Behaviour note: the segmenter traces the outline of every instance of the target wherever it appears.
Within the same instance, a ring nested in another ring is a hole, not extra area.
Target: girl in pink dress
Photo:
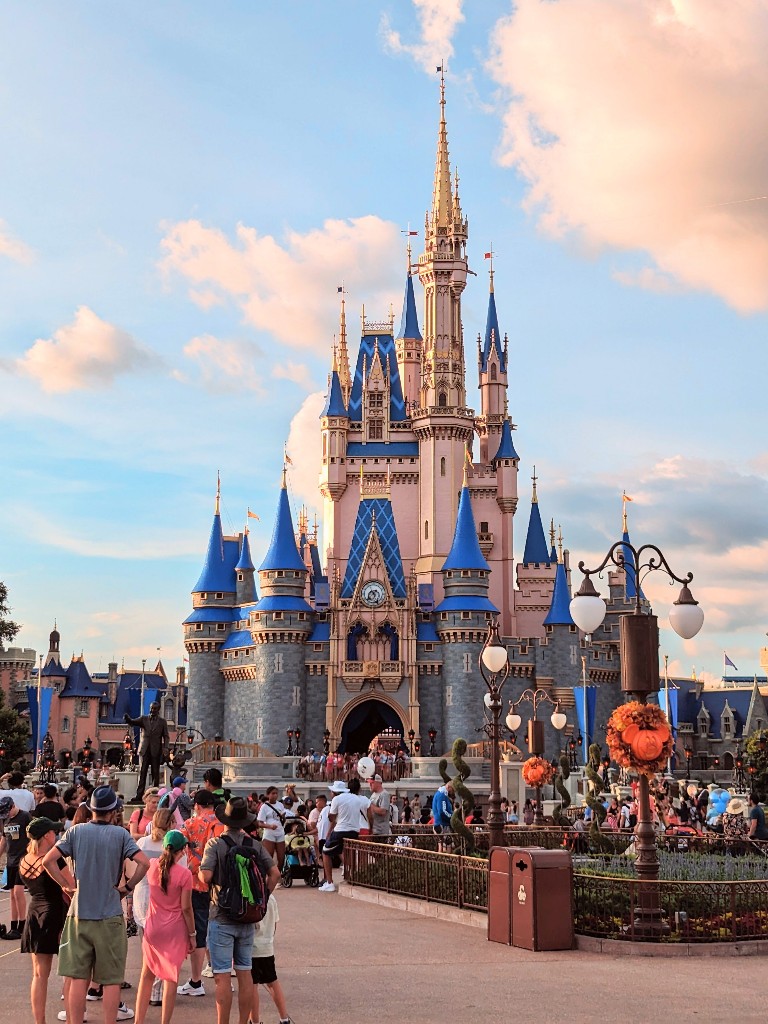
[[[190,870],[178,863],[187,844],[187,838],[178,830],[169,830],[163,840],[163,851],[158,859],[152,861],[147,876],[149,888],[149,904],[142,943],[143,951],[143,964],[137,994],[135,1024],[143,1024],[148,1009],[154,977],[163,980],[161,1024],[170,1024],[175,1004],[180,968],[187,955],[195,950],[196,936],[191,899],[193,881]]]

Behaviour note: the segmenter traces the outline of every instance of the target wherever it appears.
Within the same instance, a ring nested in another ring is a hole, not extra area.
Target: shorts
[[[232,967],[240,971],[251,971],[252,950],[255,927],[254,923],[246,924],[213,918],[209,920],[207,938],[211,967],[214,974],[229,974]]]
[[[122,915],[101,920],[89,920],[68,916],[64,924],[58,958],[58,976],[86,980],[92,977],[95,985],[120,985],[124,979],[127,950],[127,937],[124,917]]]
[[[205,948],[207,941],[207,933],[209,921],[210,894],[207,892],[192,890],[191,899],[196,935],[196,949]]]
[[[323,854],[330,856],[341,854],[346,839],[357,839],[359,835],[357,831],[349,832],[336,832],[334,829],[331,833],[323,849]]]
[[[254,984],[258,984],[269,985],[277,980],[274,954],[269,956],[259,957],[252,958],[251,971]]]
[[[19,864],[13,865],[6,865],[6,885],[8,889],[15,886],[22,886],[25,884],[20,875],[19,868]]]

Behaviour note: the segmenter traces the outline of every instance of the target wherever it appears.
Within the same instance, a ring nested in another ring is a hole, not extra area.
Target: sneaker
[[[116,1021],[122,1021],[134,1019],[134,1010],[127,1007],[126,1003],[120,1003],[116,1016]]]
[[[201,977],[210,979],[214,978],[214,974],[212,968],[210,964],[206,964],[201,973]]]
[[[67,1014],[66,1010],[60,1010],[57,1015],[57,1019],[60,1021],[67,1021]],[[85,1011],[83,1016],[83,1020],[84,1024],[88,1021],[87,1015],[87,1011]]]
[[[20,931],[17,929],[11,929],[6,932],[4,939],[9,940],[15,941],[20,940],[22,936]]]
[[[318,889],[319,892],[334,892],[338,890],[335,884],[327,882],[324,882]]]
[[[97,1001],[103,998],[103,989],[101,985],[96,987],[91,987],[88,989],[86,997],[87,1001]]]
[[[193,986],[191,982],[184,983],[184,985],[177,987],[177,994],[191,996],[205,996],[205,989],[202,982],[197,986]]]

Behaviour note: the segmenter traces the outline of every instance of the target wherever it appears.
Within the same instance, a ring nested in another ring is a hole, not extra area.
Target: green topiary
[[[603,784],[599,771],[601,760],[601,749],[599,744],[594,743],[589,746],[586,773],[589,785],[586,795],[586,802],[592,812],[592,819],[589,834],[593,845],[593,849],[599,852],[612,852],[614,847],[602,833],[601,826],[607,815],[607,811],[600,800]]]
[[[473,795],[464,783],[471,773],[470,766],[462,759],[467,749],[467,743],[463,738],[459,738],[454,741],[452,749],[452,758],[457,774],[451,781],[456,795],[461,801],[461,805],[455,809],[451,818],[451,825],[452,831],[462,836],[465,844],[465,851],[468,855],[473,852],[475,844],[473,832],[466,826],[464,819],[474,807],[475,803]]]
[[[444,784],[448,785],[451,781],[451,777],[447,774],[447,768],[448,762],[446,758],[441,758],[439,762],[438,767],[439,773],[442,779]]]
[[[569,824],[568,820],[563,812],[571,803],[570,795],[567,789],[564,785],[564,781],[570,777],[570,769],[568,757],[564,755],[559,759],[560,770],[555,778],[555,787],[560,796],[561,800],[560,804],[555,807],[553,813],[553,817],[555,824],[564,826]]]

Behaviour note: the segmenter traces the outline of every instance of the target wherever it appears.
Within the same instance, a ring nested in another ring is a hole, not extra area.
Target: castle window
[[[441,457],[440,462],[440,473],[441,477],[445,477],[446,473],[446,461],[445,457]]]
[[[424,650],[428,652],[430,652],[434,651],[434,644],[432,643],[425,643],[424,646]]]
[[[223,592],[218,592],[216,593],[215,594],[215,599],[218,600],[223,600],[224,595]]]
[[[285,574],[284,570],[277,570],[275,575],[279,578],[283,578]]]
[[[443,408],[447,407],[447,397],[445,393],[441,392],[438,396],[438,407]]]
[[[300,612],[299,611],[298,616],[299,621],[305,621],[308,615],[304,612]]]
[[[447,620],[448,616],[449,615],[445,612],[442,612],[441,615],[441,619],[443,620]]]
[[[489,523],[484,521],[481,521],[480,526],[480,533],[488,533],[489,531]]]
[[[251,649],[246,649],[245,653],[245,657],[250,657],[251,655]]]
[[[546,630],[547,634],[551,634],[553,631],[553,626],[549,624],[546,625]]]
[[[277,611],[273,612],[273,619],[276,620],[282,620],[283,616],[283,615],[282,611]]]
[[[273,660],[273,669],[275,673],[283,673],[283,653],[275,653]]]
[[[204,627],[202,623],[196,623],[194,627],[196,631],[202,631]]]
[[[322,441],[323,443],[322,452],[324,459],[327,455],[327,437],[324,433],[323,436]]]
[[[78,700],[77,714],[80,716],[87,716],[89,713],[89,702],[87,696],[86,698],[82,698]]]
[[[445,703],[448,707],[452,705],[452,686],[445,686]]]
[[[69,733],[70,729],[70,722],[69,717],[65,716],[62,720],[61,725],[61,729],[62,733]]]
[[[233,659],[234,658],[238,658],[239,656],[239,652],[236,650],[232,652]]]
[[[461,611],[461,619],[464,620],[469,620],[471,617],[471,613],[467,611],[463,611],[462,613]]]
[[[429,525],[428,521],[425,521],[424,526],[424,539],[427,540],[429,539]]]
[[[380,409],[383,408],[383,393],[379,392],[369,392],[369,408],[376,408]]]
[[[263,718],[259,717],[256,721],[256,739],[259,741],[263,739]]]
[[[370,420],[368,423],[368,436],[369,440],[379,440],[383,438],[383,424],[381,420]]]
[[[461,577],[464,578],[468,578],[472,575],[471,574],[470,570],[461,570]]]
[[[301,690],[300,686],[294,686],[292,692],[292,707],[300,707],[301,701]]]
[[[497,368],[495,363],[492,363],[491,368],[491,381],[496,381],[497,379]]]
[[[313,650],[316,652],[321,652],[323,648],[323,644],[316,641],[313,645]]]
[[[165,702],[165,716],[166,720],[174,721],[174,704],[173,699],[168,698]]]
[[[242,582],[244,579],[244,575],[242,572],[238,572],[237,577],[238,582]]]
[[[218,631],[222,631],[222,632],[226,630],[226,624],[224,623],[217,623],[216,626],[216,630]]]
[[[464,653],[463,657],[464,673],[471,673],[472,669],[472,655],[469,653]]]
[[[207,598],[207,593],[205,592],[203,592],[199,595],[201,600],[206,600]]]

